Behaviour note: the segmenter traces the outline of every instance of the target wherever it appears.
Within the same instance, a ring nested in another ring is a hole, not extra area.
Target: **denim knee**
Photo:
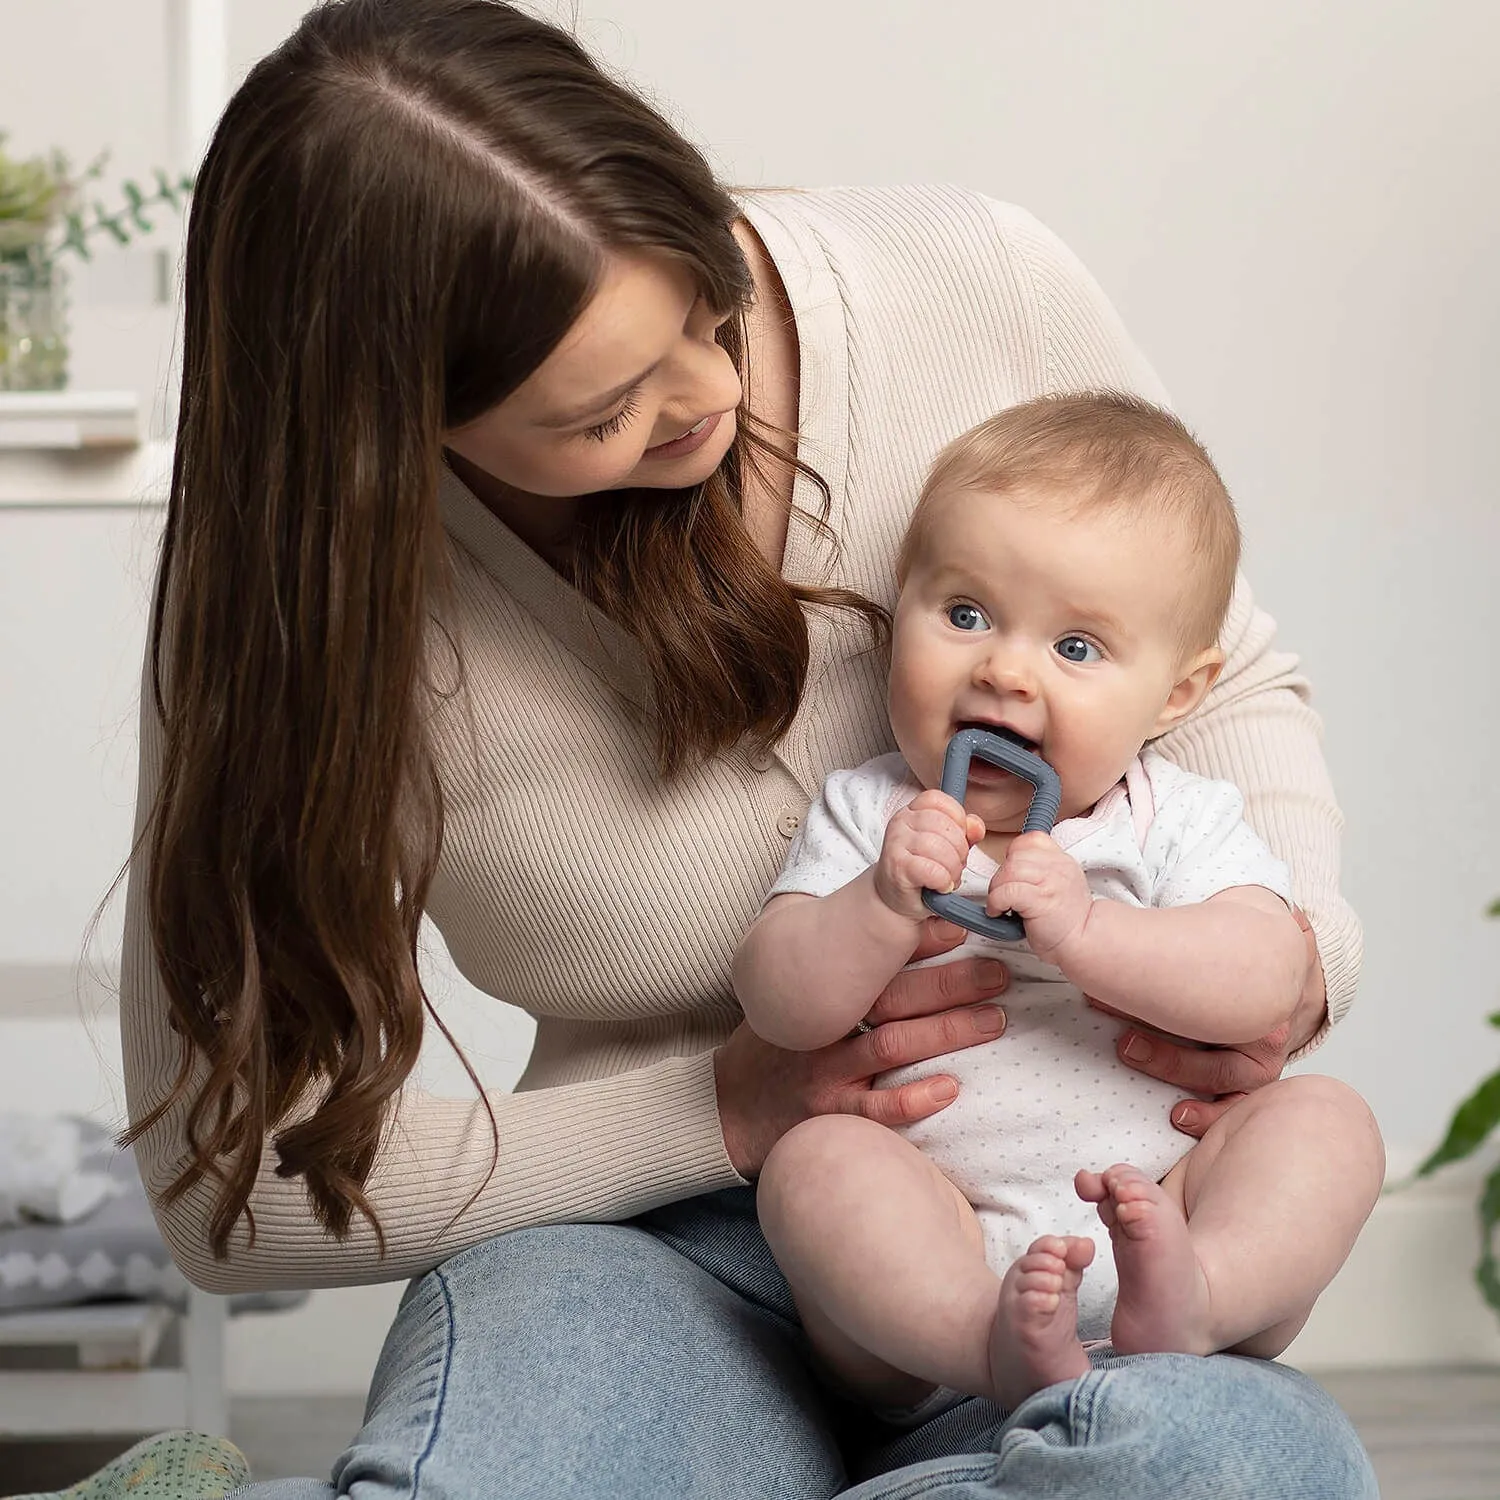
[[[1113,1357],[1077,1382],[1039,1393],[1015,1412],[1005,1426],[997,1448],[1003,1473],[1049,1472],[1058,1450],[1087,1453],[1090,1473],[1101,1462],[1117,1479],[1107,1492],[1124,1500],[1164,1495],[1221,1500],[1374,1500],[1378,1493],[1371,1465],[1348,1418],[1327,1393],[1300,1372],[1272,1362],[1231,1356],[1147,1355]]]
[[[798,1330],[743,1299],[654,1235],[631,1225],[569,1225],[516,1232],[463,1252],[410,1286],[377,1369],[365,1426],[336,1471],[340,1490],[404,1500],[414,1494],[467,1496],[501,1492],[517,1500],[606,1494],[621,1500],[763,1500],[772,1493],[793,1500],[824,1500],[844,1485],[843,1461],[828,1433],[823,1399],[807,1372]]]

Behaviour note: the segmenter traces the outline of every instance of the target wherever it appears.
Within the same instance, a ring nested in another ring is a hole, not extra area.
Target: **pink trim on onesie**
[[[1154,797],[1149,776],[1141,757],[1137,756],[1127,768],[1123,778],[1106,792],[1087,815],[1066,820],[1055,827],[1053,835],[1060,847],[1068,849],[1082,840],[1094,829],[1111,818],[1121,799],[1128,799],[1133,831],[1140,849],[1144,851],[1148,833],[1155,814]]]

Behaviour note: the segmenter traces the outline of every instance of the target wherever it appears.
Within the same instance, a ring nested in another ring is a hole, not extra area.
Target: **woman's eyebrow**
[[[537,425],[550,428],[562,428],[577,424],[608,409],[647,379],[658,367],[659,361],[640,374],[592,400],[585,405],[567,414],[539,419]]]

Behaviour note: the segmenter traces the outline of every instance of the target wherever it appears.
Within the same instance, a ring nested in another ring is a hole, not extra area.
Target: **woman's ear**
[[[1224,654],[1217,646],[1199,651],[1187,661],[1178,680],[1173,686],[1152,730],[1152,738],[1166,733],[1184,720],[1199,706],[1219,677],[1224,664]]]

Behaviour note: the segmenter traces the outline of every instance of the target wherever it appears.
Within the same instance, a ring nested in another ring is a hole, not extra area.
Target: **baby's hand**
[[[1064,966],[1067,953],[1081,937],[1092,906],[1092,897],[1083,868],[1046,833],[1035,832],[1018,835],[1011,843],[1004,862],[990,883],[986,910],[995,916],[1012,909],[1024,919],[1027,941],[1034,953],[1045,961]]]
[[[921,898],[924,887],[947,893],[958,884],[967,860],[969,846],[984,837],[984,825],[978,817],[966,813],[961,804],[941,791],[925,790],[889,821],[874,876],[875,891],[884,905],[898,914],[919,922],[928,915]]]

